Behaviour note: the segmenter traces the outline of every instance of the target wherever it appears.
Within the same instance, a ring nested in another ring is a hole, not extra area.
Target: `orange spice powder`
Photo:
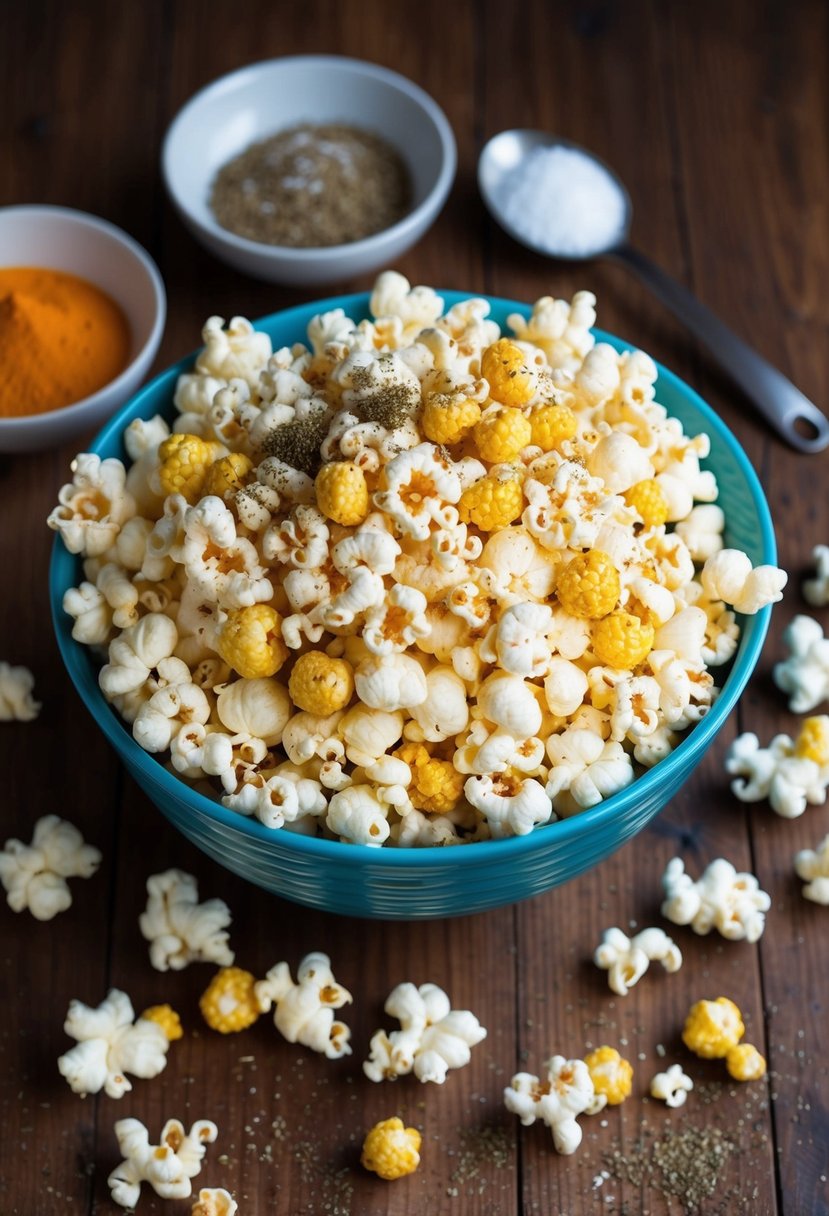
[[[45,412],[70,405],[101,389],[118,375],[129,362],[130,330],[122,310],[106,293],[80,277],[44,268],[15,267],[0,269],[0,416],[15,417]]]

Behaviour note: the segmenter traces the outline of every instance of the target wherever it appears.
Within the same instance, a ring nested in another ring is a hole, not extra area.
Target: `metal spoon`
[[[776,431],[795,449],[810,454],[829,446],[829,420],[797,388],[673,278],[628,243],[632,211],[631,199],[621,181],[601,160],[575,144],[538,130],[507,130],[492,138],[482,150],[478,166],[478,185],[489,212],[512,238],[539,253],[568,261],[604,256],[621,263],[637,274],[669,309],[706,345],[722,367]],[[520,165],[529,171],[541,166],[540,150],[563,149],[573,173],[560,173],[564,183],[554,198],[546,199],[548,221],[558,215],[558,229],[545,220],[544,210],[510,207],[511,200],[518,202],[513,175]],[[572,226],[563,222],[569,214],[576,221]],[[532,155],[534,164],[523,164]]]

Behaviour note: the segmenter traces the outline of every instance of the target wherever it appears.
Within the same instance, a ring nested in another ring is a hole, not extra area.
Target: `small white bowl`
[[[180,111],[167,132],[162,151],[162,169],[168,192],[184,223],[211,253],[238,269],[259,278],[284,284],[308,286],[333,283],[388,266],[420,239],[441,210],[454,179],[457,157],[453,132],[443,112],[430,96],[402,75],[372,64],[344,57],[320,55],[287,57],[256,63],[217,80],[200,91]],[[219,225],[209,207],[210,188],[218,169],[253,143],[300,122],[349,124],[376,133],[398,150],[409,171],[413,193],[413,205],[403,220],[362,240],[324,248],[293,248],[256,242],[236,235]]]
[[[131,331],[130,362],[114,380],[93,394],[73,404],[55,410],[10,418],[0,417],[0,452],[32,451],[57,446],[74,435],[84,431],[93,432],[133,394],[147,374],[158,349],[166,318],[166,297],[163,283],[155,263],[139,244],[119,228],[95,216],[61,207],[31,205],[0,208],[0,267],[39,267],[65,272],[85,279],[107,293],[123,310]]]

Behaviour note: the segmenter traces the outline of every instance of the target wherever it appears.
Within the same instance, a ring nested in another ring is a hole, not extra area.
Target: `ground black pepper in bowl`
[[[219,224],[235,234],[260,243],[297,248],[329,247],[354,242],[391,226],[404,217],[411,204],[411,185],[405,164],[396,149],[374,133],[351,126],[302,124],[285,130],[252,145],[220,169],[211,187],[210,206]]]

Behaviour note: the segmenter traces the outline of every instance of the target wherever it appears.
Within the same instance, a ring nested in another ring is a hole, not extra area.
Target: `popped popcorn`
[[[228,1191],[223,1188],[202,1188],[199,1192],[198,1200],[194,1203],[191,1209],[191,1216],[235,1216],[238,1210],[238,1205]]]
[[[730,1076],[734,1079],[742,1082],[761,1079],[766,1073],[766,1060],[754,1045],[746,1043],[739,1043],[729,1049],[726,1055],[726,1067]]]
[[[292,979],[287,962],[280,962],[268,972],[264,981],[257,982],[254,989],[255,997],[261,1012],[266,1012],[274,1005],[274,1025],[289,1042],[298,1042],[332,1059],[351,1054],[349,1027],[334,1018],[334,1011],[352,1002],[352,995],[334,979],[329,957],[320,951],[305,955],[298,966],[296,984]]]
[[[420,1163],[421,1134],[415,1128],[405,1127],[402,1120],[396,1116],[378,1123],[366,1134],[362,1149],[361,1162],[364,1168],[387,1180],[394,1180],[414,1172]]]
[[[810,605],[817,607],[823,607],[829,604],[829,545],[816,545],[812,552],[812,560],[816,567],[815,577],[804,581],[802,587],[803,596]]]
[[[807,884],[802,891],[804,897],[820,904],[829,906],[829,835],[827,835],[815,850],[801,850],[795,855],[794,863],[796,874]]]
[[[791,653],[788,658],[776,664],[773,669],[773,679],[777,687],[789,695],[789,708],[792,712],[801,713],[810,711],[829,697],[829,639],[825,637],[821,625],[814,619],[805,615],[796,615],[784,631],[783,641]]]
[[[370,1055],[363,1065],[364,1074],[372,1081],[392,1080],[413,1072],[421,1082],[444,1083],[448,1070],[465,1066],[471,1058],[471,1049],[486,1037],[487,1031],[470,1011],[452,1010],[447,994],[435,984],[429,983],[416,987],[413,983],[405,982],[393,988],[384,1006],[384,1011],[401,1022],[401,1029],[388,1033],[380,1028],[370,1040]]]
[[[73,998],[70,1003],[64,1027],[66,1034],[75,1039],[76,1045],[58,1059],[58,1067],[73,1091],[83,1096],[103,1090],[112,1098],[120,1098],[133,1087],[124,1074],[128,1072],[143,1079],[154,1078],[164,1069],[170,1040],[162,1027],[156,1021],[142,1017],[136,1019],[131,1001],[124,992],[113,988],[98,1008],[92,1008]]]
[[[804,753],[804,748],[786,734],[774,736],[767,748],[762,748],[756,735],[749,731],[737,737],[730,746],[725,761],[726,771],[736,776],[730,788],[742,802],[753,802],[768,799],[773,810],[782,817],[791,819],[799,816],[805,811],[807,804],[820,804],[826,801],[826,787],[829,782],[829,753],[820,757],[822,764]],[[829,727],[829,718],[824,717],[825,722]],[[820,719],[808,719],[813,723]]]
[[[134,1117],[116,1122],[114,1130],[124,1159],[107,1179],[113,1201],[123,1207],[133,1209],[138,1202],[142,1182],[147,1182],[161,1198],[188,1198],[192,1192],[191,1179],[199,1173],[207,1145],[217,1139],[218,1127],[208,1120],[198,1120],[187,1133],[181,1122],[175,1119],[168,1120],[163,1127],[158,1145],[150,1144],[148,1129]]]
[[[587,1055],[585,1060],[597,1097],[605,1098],[607,1105],[619,1105],[630,1095],[632,1087],[633,1069],[629,1061],[625,1060],[616,1049],[608,1046],[602,1046]]]
[[[31,721],[38,716],[42,705],[33,698],[34,677],[31,671],[23,666],[13,666],[4,661],[0,661],[0,721]]]
[[[677,1108],[685,1104],[688,1093],[692,1091],[694,1087],[692,1078],[686,1074],[680,1064],[673,1064],[666,1071],[657,1073],[651,1081],[649,1091],[652,1097],[664,1101],[668,1107]]]
[[[504,1102],[509,1111],[518,1115],[525,1126],[533,1124],[538,1117],[551,1129],[555,1150],[564,1156],[574,1153],[581,1143],[583,1133],[577,1117],[584,1113],[595,1113],[605,1105],[606,1096],[597,1097],[587,1064],[583,1061],[556,1055],[547,1062],[545,1080],[528,1073],[517,1073],[504,1091]]]
[[[638,981],[646,971],[651,961],[660,961],[668,973],[676,972],[682,964],[682,955],[680,949],[660,928],[650,928],[641,931],[630,939],[619,929],[614,927],[604,931],[602,941],[593,956],[596,966],[608,972],[609,987],[620,996],[624,996]]]
[[[257,1020],[261,1013],[255,991],[255,978],[253,974],[240,968],[231,966],[218,971],[200,999],[199,1006],[204,1019],[211,1028],[223,1034],[236,1033],[247,1028]]]
[[[196,366],[177,381],[172,427],[159,417],[130,424],[124,442],[131,466],[81,453],[48,521],[84,560],[82,576],[63,600],[78,642],[108,648],[99,685],[142,747],[236,811],[270,826],[375,846],[462,843],[522,833],[602,802],[666,756],[709,709],[718,693],[708,668],[729,661],[739,644],[739,613],[779,600],[786,575],[724,547],[725,520],[714,475],[702,466],[711,445],[706,435],[687,436],[656,400],[656,367],[647,355],[593,343],[594,296],[581,291],[569,302],[545,297],[501,332],[484,299],[467,299],[447,310],[436,292],[388,271],[377,279],[367,320],[354,320],[338,308],[311,320],[306,341],[278,349],[242,317],[208,317]]]
[[[692,1006],[686,1019],[682,1035],[683,1042],[693,1052],[702,1058],[709,1059],[725,1058],[730,1050],[739,1043],[746,1031],[739,1008],[729,998],[719,997],[714,1000],[700,1000]]]
[[[29,847],[15,838],[7,840],[0,855],[0,880],[7,894],[7,903],[16,913],[28,909],[37,920],[48,921],[71,906],[72,896],[66,879],[70,877],[92,877],[103,858],[98,849],[85,843],[77,828],[53,814],[39,818],[35,825],[32,841]]]
[[[747,873],[737,873],[733,865],[725,859],[713,860],[696,883],[685,873],[683,860],[675,856],[667,865],[662,881],[665,897],[661,909],[662,915],[675,924],[688,925],[698,934],[705,935],[715,928],[725,937],[731,940],[757,941],[765,928],[765,914],[772,903],[768,894],[761,890],[756,877]]]
[[[221,966],[230,966],[234,958],[233,951],[229,949],[227,928],[231,920],[230,911],[222,899],[212,899],[199,904],[197,883],[194,877],[176,869],[150,876],[147,881],[148,900],[146,910],[139,916],[139,925],[142,935],[150,944],[150,960],[156,971],[181,970],[193,961],[213,962]]]

